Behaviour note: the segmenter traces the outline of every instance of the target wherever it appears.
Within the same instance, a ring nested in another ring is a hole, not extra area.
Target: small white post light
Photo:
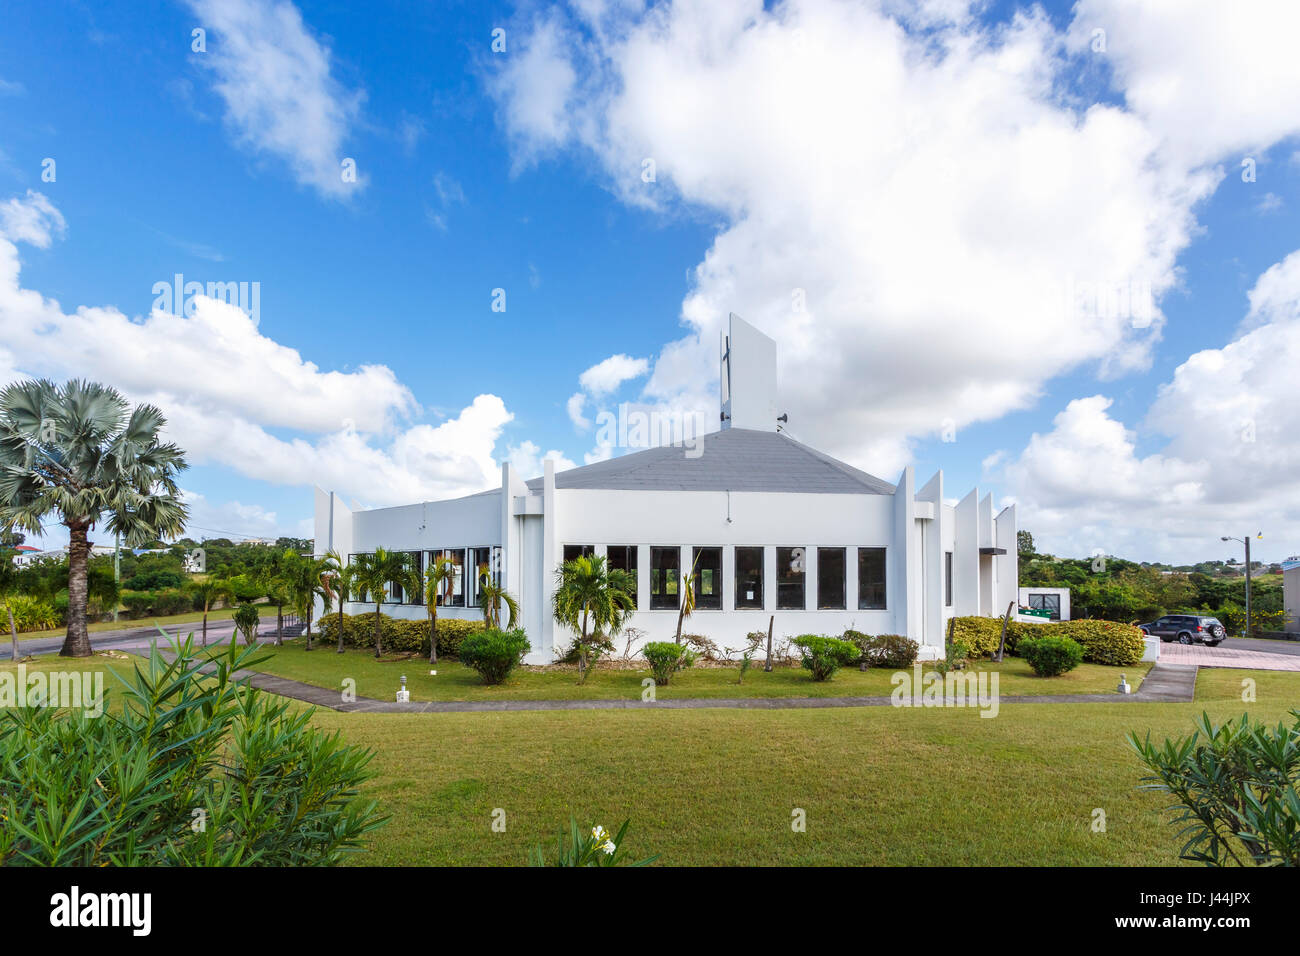
[[[1121,678],[1116,691],[1121,694],[1131,694],[1131,686],[1127,681],[1125,675],[1121,672]]]
[[[410,693],[406,686],[406,676],[402,675],[400,679],[401,683],[401,687],[397,692],[396,701],[400,703],[410,702]]]

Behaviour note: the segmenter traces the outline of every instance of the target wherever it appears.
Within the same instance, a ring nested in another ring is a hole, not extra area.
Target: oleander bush
[[[0,865],[71,866],[302,866],[334,864],[363,848],[363,838],[386,822],[375,802],[359,796],[373,754],[311,726],[313,710],[234,681],[234,673],[263,659],[258,650],[230,643],[207,675],[198,672],[210,659],[197,653],[192,637],[172,648],[176,656],[169,662],[154,648],[148,662],[137,665],[98,717],[81,710],[44,707],[5,708],[0,718]]]
[[[1021,639],[1018,645],[1018,654],[1026,660],[1037,675],[1044,677],[1054,677],[1076,668],[1082,660],[1084,651],[1082,645],[1068,637],[1047,635],[1042,637]]]
[[[462,663],[477,671],[485,684],[494,685],[502,683],[530,650],[530,644],[523,629],[505,630],[483,628],[464,638],[459,647],[459,658]]]
[[[1195,722],[1195,731],[1187,738],[1166,739],[1161,745],[1153,744],[1149,731],[1142,741],[1131,731],[1127,740],[1149,772],[1139,789],[1169,794],[1175,798],[1172,825],[1179,827],[1179,838],[1186,838],[1178,853],[1181,860],[1214,866],[1251,863],[1264,866],[1300,867],[1300,710],[1290,711],[1291,724],[1283,720],[1271,728],[1244,715],[1238,720],[1216,726],[1204,712]]]
[[[829,680],[840,667],[852,664],[859,660],[861,653],[854,644],[841,639],[817,635],[802,635],[793,639],[792,644],[800,651],[802,668],[809,670],[814,681],[820,682]]]

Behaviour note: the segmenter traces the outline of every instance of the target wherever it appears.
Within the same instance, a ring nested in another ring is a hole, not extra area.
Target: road
[[[159,636],[159,629],[154,626],[136,626],[131,628],[111,631],[91,632],[90,637],[93,650],[134,650],[148,648]],[[27,655],[55,653],[63,646],[64,635],[20,641],[20,653]],[[234,629],[233,620],[210,621],[208,625],[208,644],[222,643],[229,639]],[[187,635],[193,632],[197,638],[202,624],[193,622],[163,626],[162,630],[169,635]],[[259,635],[274,634],[276,620],[274,616],[260,618]],[[12,644],[6,637],[0,634],[0,660],[12,660]]]
[[[1220,646],[1228,649],[1300,656],[1300,641],[1241,638],[1228,638]]]

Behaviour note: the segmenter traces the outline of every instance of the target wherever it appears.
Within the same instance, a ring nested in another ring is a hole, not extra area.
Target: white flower
[[[593,839],[597,841],[606,840],[608,835],[601,825],[596,825],[591,831]]]
[[[601,847],[607,855],[611,855],[616,851],[616,847],[612,840],[607,839]]]

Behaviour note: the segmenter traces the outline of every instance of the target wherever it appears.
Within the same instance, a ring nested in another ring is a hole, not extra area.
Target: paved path
[[[889,706],[893,702],[889,696],[798,698],[676,698],[648,702],[637,699],[461,701],[444,701],[400,703],[363,698],[344,703],[339,691],[252,671],[237,671],[234,677],[262,690],[338,711],[352,713],[435,713],[584,710],[729,709],[798,709]],[[1159,662],[1151,668],[1138,691],[1132,694],[1001,695],[998,703],[1103,703],[1150,702],[1191,702],[1194,695],[1197,668]]]
[[[147,650],[158,637],[158,627],[151,625],[136,625],[118,630],[90,632],[91,647],[96,650]],[[33,655],[56,653],[62,646],[66,636],[60,634],[53,636],[21,640],[19,646],[21,655]],[[229,639],[234,629],[233,620],[209,620],[208,629],[208,644],[223,643]],[[162,630],[170,636],[195,634],[197,644],[202,622],[165,625]],[[7,634],[0,634],[0,660],[12,659],[11,644]],[[258,634],[274,633],[276,618],[272,616],[262,618]]]
[[[1233,637],[1225,640],[1220,647],[1235,650],[1255,651],[1300,656],[1300,640],[1291,640]]]
[[[1165,643],[1161,645],[1160,662],[1205,667],[1236,668],[1287,671],[1300,671],[1300,654],[1283,651],[1264,651],[1255,649],[1260,645],[1270,645],[1273,641],[1233,639],[1215,647],[1207,647],[1203,645],[1183,645],[1176,643]]]

